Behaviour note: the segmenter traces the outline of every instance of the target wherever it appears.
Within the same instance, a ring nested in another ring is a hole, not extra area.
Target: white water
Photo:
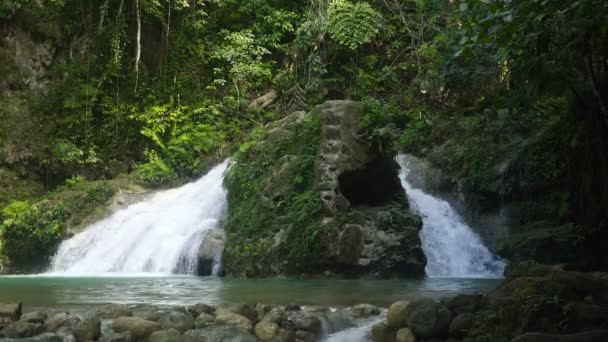
[[[421,215],[423,220],[423,227],[420,233],[422,247],[427,258],[426,274],[430,277],[477,278],[497,278],[503,275],[505,263],[494,256],[483,243],[481,239],[470,227],[466,225],[461,217],[457,212],[448,202],[425,193],[422,189],[416,188],[407,179],[413,165],[413,160],[406,155],[401,154],[396,158],[401,167],[400,177],[402,185],[406,191],[411,207]]]
[[[207,233],[217,227],[226,214],[227,206],[226,193],[222,186],[224,173],[229,165],[226,161],[214,168],[199,180],[175,189],[160,191],[147,200],[131,205],[88,227],[82,232],[63,242],[52,262],[51,273],[66,275],[133,274],[162,274],[179,273],[192,274],[196,272],[198,250]]]

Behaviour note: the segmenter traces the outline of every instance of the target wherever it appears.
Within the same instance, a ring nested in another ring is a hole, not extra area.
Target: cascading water
[[[51,272],[72,275],[103,274],[110,273],[129,274],[152,273],[160,274],[179,273],[192,274],[196,272],[199,247],[208,232],[217,227],[226,214],[227,206],[226,193],[222,186],[224,174],[228,166],[228,161],[224,161],[198,180],[175,189],[158,192],[148,200],[131,205],[92,225],[82,232],[63,242],[53,260]]]
[[[481,239],[463,220],[457,212],[448,202],[427,194],[421,189],[415,188],[408,179],[413,163],[413,158],[407,155],[401,154],[396,158],[401,167],[400,177],[403,186],[406,191],[411,207],[423,217],[423,227],[420,233],[423,249],[427,258],[426,274],[430,277],[479,278],[497,278],[503,275],[505,263],[494,256],[483,243]]]

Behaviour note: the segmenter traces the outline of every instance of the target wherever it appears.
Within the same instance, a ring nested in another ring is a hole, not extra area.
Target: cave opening
[[[404,200],[405,194],[400,181],[395,163],[392,159],[385,158],[374,160],[366,164],[364,168],[356,170],[344,172],[338,178],[340,190],[343,196],[349,201],[352,206],[383,206],[395,201],[400,202]]]

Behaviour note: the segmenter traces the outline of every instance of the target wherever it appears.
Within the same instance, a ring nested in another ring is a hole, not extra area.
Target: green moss
[[[312,113],[289,129],[282,127],[271,133],[258,130],[254,140],[242,146],[236,158],[236,162],[227,175],[225,183],[228,190],[229,214],[226,224],[228,239],[223,261],[228,273],[261,276],[269,275],[276,272],[268,268],[271,263],[263,261],[278,258],[286,261],[288,272],[302,272],[299,262],[312,256],[318,247],[317,242],[321,234],[319,220],[322,206],[316,191],[315,162],[319,144],[320,126],[318,114]],[[274,198],[269,198],[268,192],[273,183],[286,184],[280,189],[273,189]],[[275,238],[286,239],[278,248],[274,248]],[[284,165],[288,165],[286,173],[279,175],[275,173]],[[273,177],[282,178],[278,182]]]

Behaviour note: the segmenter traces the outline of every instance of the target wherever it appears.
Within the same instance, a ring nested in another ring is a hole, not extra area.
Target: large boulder
[[[372,316],[376,316],[380,314],[380,309],[376,306],[369,304],[357,304],[352,307],[351,310],[352,313],[355,318],[368,318]]]
[[[177,311],[173,311],[166,315],[161,318],[159,322],[162,329],[167,330],[174,329],[180,332],[180,333],[184,333],[185,331],[193,329],[194,325],[194,320],[192,316],[188,314],[181,312]]]
[[[151,334],[149,338],[149,342],[182,342],[183,340],[182,335],[178,330],[172,329],[168,329],[170,330],[166,330],[156,331]]]
[[[229,310],[222,308],[217,308],[216,313],[215,324],[224,325],[236,326],[241,328],[247,331],[251,331],[253,327],[253,324],[251,320],[243,316]]]
[[[66,328],[69,330],[73,330],[76,326],[81,320],[77,315],[71,314],[63,312],[59,312],[49,316],[44,323],[45,330],[51,332],[55,332],[62,328]]]
[[[407,301],[399,301],[394,303],[389,307],[387,315],[387,325],[393,329],[397,329],[407,327],[408,314],[408,310],[409,302]]]
[[[395,330],[391,328],[385,323],[381,322],[373,326],[371,332],[373,341],[378,342],[395,342],[396,334]]]
[[[259,339],[263,341],[286,342],[293,342],[296,337],[295,333],[287,330],[280,327],[275,323],[268,321],[262,321],[255,326],[255,331],[256,335]]]
[[[74,329],[73,333],[77,341],[80,342],[94,341],[98,339],[101,335],[101,321],[97,318],[86,318],[79,322]]]
[[[449,327],[449,335],[456,337],[462,337],[466,336],[473,326],[475,317],[472,313],[463,313],[456,316],[450,324]]]
[[[131,334],[136,340],[144,340],[148,338],[150,334],[156,331],[161,330],[161,325],[155,322],[135,317],[119,317],[113,321],[112,328],[115,332],[120,333],[127,332]]]
[[[21,303],[13,304],[6,304],[0,303],[0,318],[8,318],[12,320],[16,320],[20,319],[22,311],[22,305]]]
[[[35,336],[42,333],[44,329],[43,325],[39,323],[33,323],[18,321],[6,327],[5,332],[6,336],[10,338],[23,338]]]
[[[184,342],[258,342],[257,338],[248,332],[236,326],[216,326],[210,326],[202,329],[188,330],[183,336]]]
[[[42,323],[46,320],[47,316],[47,314],[43,312],[39,311],[33,311],[22,315],[20,320],[25,322],[34,323]]]
[[[320,319],[315,315],[311,313],[303,312],[293,312],[288,315],[288,321],[292,323],[298,330],[303,330],[311,332],[318,335],[321,333],[322,328],[322,324]]]
[[[205,327],[214,323],[215,319],[215,316],[206,313],[202,313],[195,319],[194,324],[194,328],[196,329],[200,329]]]
[[[397,332],[395,340],[397,342],[416,342],[416,338],[413,332],[408,328],[402,328],[397,331]]]
[[[407,307],[407,325],[419,338],[428,339],[438,337],[446,333],[451,321],[451,313],[445,306],[435,300],[427,299],[422,299],[411,302]]]

